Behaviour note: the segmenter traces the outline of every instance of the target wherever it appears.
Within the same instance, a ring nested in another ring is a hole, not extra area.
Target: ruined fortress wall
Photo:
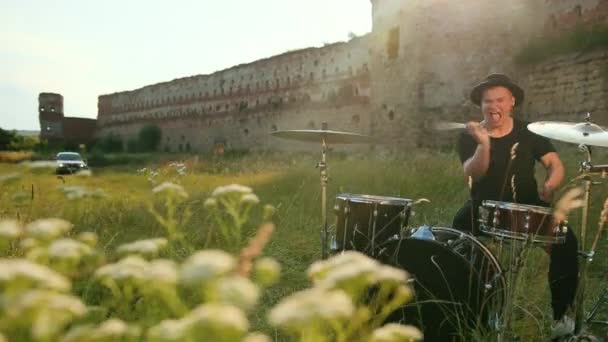
[[[488,74],[496,72],[507,73],[528,90],[526,103],[523,109],[530,119],[558,117],[565,120],[576,120],[579,111],[605,112],[606,87],[601,70],[605,62],[603,55],[562,56],[536,67],[523,67],[515,64],[514,57],[531,42],[560,35],[579,26],[590,26],[608,21],[608,0],[474,0],[460,1],[438,0],[372,0],[373,31],[366,36],[342,43],[290,52],[206,75],[193,76],[99,97],[98,137],[112,132],[121,134],[124,140],[135,136],[144,123],[155,123],[163,128],[164,144],[172,151],[188,145],[193,150],[207,150],[223,139],[232,148],[278,147],[267,136],[268,130],[319,128],[322,121],[329,121],[331,129],[341,129],[374,135],[396,149],[406,146],[449,146],[455,136],[453,132],[439,133],[433,130],[433,123],[440,120],[462,121],[480,118],[479,110],[468,99],[469,90]],[[346,124],[357,121],[356,127]]]
[[[515,64],[514,57],[531,42],[571,30],[578,25],[592,25],[606,22],[608,11],[608,0],[513,0],[508,2],[493,0],[448,1],[444,0],[416,1],[399,1],[373,0],[373,31],[369,38],[372,52],[370,63],[371,83],[372,130],[375,135],[389,137],[398,144],[413,146],[449,145],[454,138],[453,134],[433,134],[433,122],[439,120],[461,121],[479,118],[479,109],[470,103],[468,97],[470,89],[487,75],[496,72],[505,73],[518,80],[525,80],[530,70]],[[534,99],[537,93],[530,93],[529,99]],[[389,117],[400,124],[391,124]]]
[[[523,112],[528,119],[533,120],[567,121],[578,122],[583,121],[587,112],[591,113],[593,122],[603,125],[608,125],[608,51],[599,51],[591,53],[560,56],[529,69],[527,77],[523,79],[522,86],[526,89],[528,98]]]
[[[251,140],[234,139],[241,129],[233,124],[249,121],[253,117],[268,130],[277,125],[265,120],[276,113],[300,115],[316,110],[331,110],[332,106],[359,105],[369,101],[369,90],[368,50],[364,37],[354,39],[347,43],[339,43],[320,48],[312,48],[288,53],[252,63],[238,66],[209,75],[200,75],[144,87],[136,90],[100,96],[98,104],[98,136],[103,136],[111,132],[121,135],[123,139],[134,138],[137,133],[133,129],[151,121],[164,128],[163,133],[168,139],[174,134],[173,130],[183,126],[177,122],[199,122],[195,126],[200,129],[213,126],[216,131],[216,140],[231,140],[231,148],[250,148],[249,143],[238,143]],[[202,149],[210,145],[202,135],[193,135],[188,139],[178,134],[180,143],[187,140],[192,148]],[[320,120],[313,118],[301,120],[307,122],[316,121],[318,129]],[[293,126],[285,129],[303,129],[305,126]],[[179,146],[179,142],[172,141],[170,146]]]
[[[547,13],[547,18],[545,22],[545,30],[549,33],[554,34],[558,34],[566,30],[570,30],[579,26],[594,25],[600,23],[608,23],[608,1],[604,0],[545,0],[545,6]]]
[[[542,8],[542,0],[515,0],[506,2],[494,0],[444,1],[397,1],[402,5],[396,10],[394,2],[389,8],[389,13],[382,13],[382,7],[387,1],[378,0],[373,4],[380,7],[375,11],[374,31],[371,38],[373,52],[370,65],[372,80],[372,108],[378,121],[374,126],[374,133],[383,136],[390,136],[400,144],[419,146],[431,146],[445,143],[450,135],[432,134],[432,123],[443,118],[459,121],[476,116],[477,112],[468,100],[468,93],[472,86],[489,73],[500,72],[517,75],[512,56],[535,37],[534,32],[541,32],[543,23],[536,16]],[[400,125],[386,125],[387,110],[398,121]]]
[[[186,151],[201,152],[210,151],[219,144],[229,149],[238,149],[261,150],[265,149],[284,150],[300,149],[305,150],[320,150],[320,143],[295,143],[273,137],[268,133],[276,130],[297,129],[320,129],[323,122],[327,123],[329,129],[346,131],[367,134],[369,125],[369,107],[364,101],[360,103],[338,103],[331,105],[320,106],[292,107],[286,106],[271,110],[242,113],[236,112],[220,116],[209,117],[195,116],[170,118],[161,120],[135,120],[118,125],[106,126],[105,132],[119,135],[124,138],[135,137],[141,128],[148,123],[156,123],[163,132],[161,148],[166,151]]]

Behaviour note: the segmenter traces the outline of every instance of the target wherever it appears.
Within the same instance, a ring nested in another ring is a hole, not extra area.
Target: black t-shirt
[[[487,173],[472,184],[471,194],[472,200],[478,203],[484,200],[490,200],[535,205],[543,205],[538,195],[537,183],[534,176],[535,170],[535,162],[540,160],[545,154],[556,151],[551,142],[547,139],[532,132],[527,129],[527,122],[515,119],[512,131],[503,137],[490,139],[490,163]],[[477,144],[468,132],[464,132],[459,136],[458,150],[462,164],[475,153]],[[518,142],[513,158],[511,152],[513,147]]]

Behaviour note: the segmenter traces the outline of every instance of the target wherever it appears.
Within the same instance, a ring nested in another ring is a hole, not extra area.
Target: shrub
[[[148,124],[141,128],[139,132],[138,137],[139,146],[143,152],[155,151],[158,147],[161,141],[162,133],[161,129],[157,126],[152,124]]]
[[[121,137],[115,134],[109,134],[102,138],[96,143],[95,147],[100,149],[103,152],[108,153],[123,152],[123,142]]]

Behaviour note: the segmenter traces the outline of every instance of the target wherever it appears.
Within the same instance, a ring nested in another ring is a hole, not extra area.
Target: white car
[[[88,169],[86,162],[79,153],[73,152],[59,152],[56,156],[55,160],[57,164],[56,171],[57,174],[67,173],[71,174],[83,170]]]

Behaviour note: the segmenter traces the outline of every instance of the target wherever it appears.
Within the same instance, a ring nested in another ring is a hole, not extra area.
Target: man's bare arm
[[[473,156],[466,160],[463,165],[465,177],[467,178],[471,177],[473,180],[477,180],[485,175],[489,167],[490,161],[490,139],[487,131],[482,124],[475,122],[468,122],[466,125],[466,129],[473,139],[477,142],[477,146]]]
[[[547,172],[547,176],[540,194],[541,199],[546,202],[551,202],[554,193],[556,189],[560,186],[563,181],[565,172],[563,164],[556,152],[550,152],[541,157],[541,162],[545,168]]]

